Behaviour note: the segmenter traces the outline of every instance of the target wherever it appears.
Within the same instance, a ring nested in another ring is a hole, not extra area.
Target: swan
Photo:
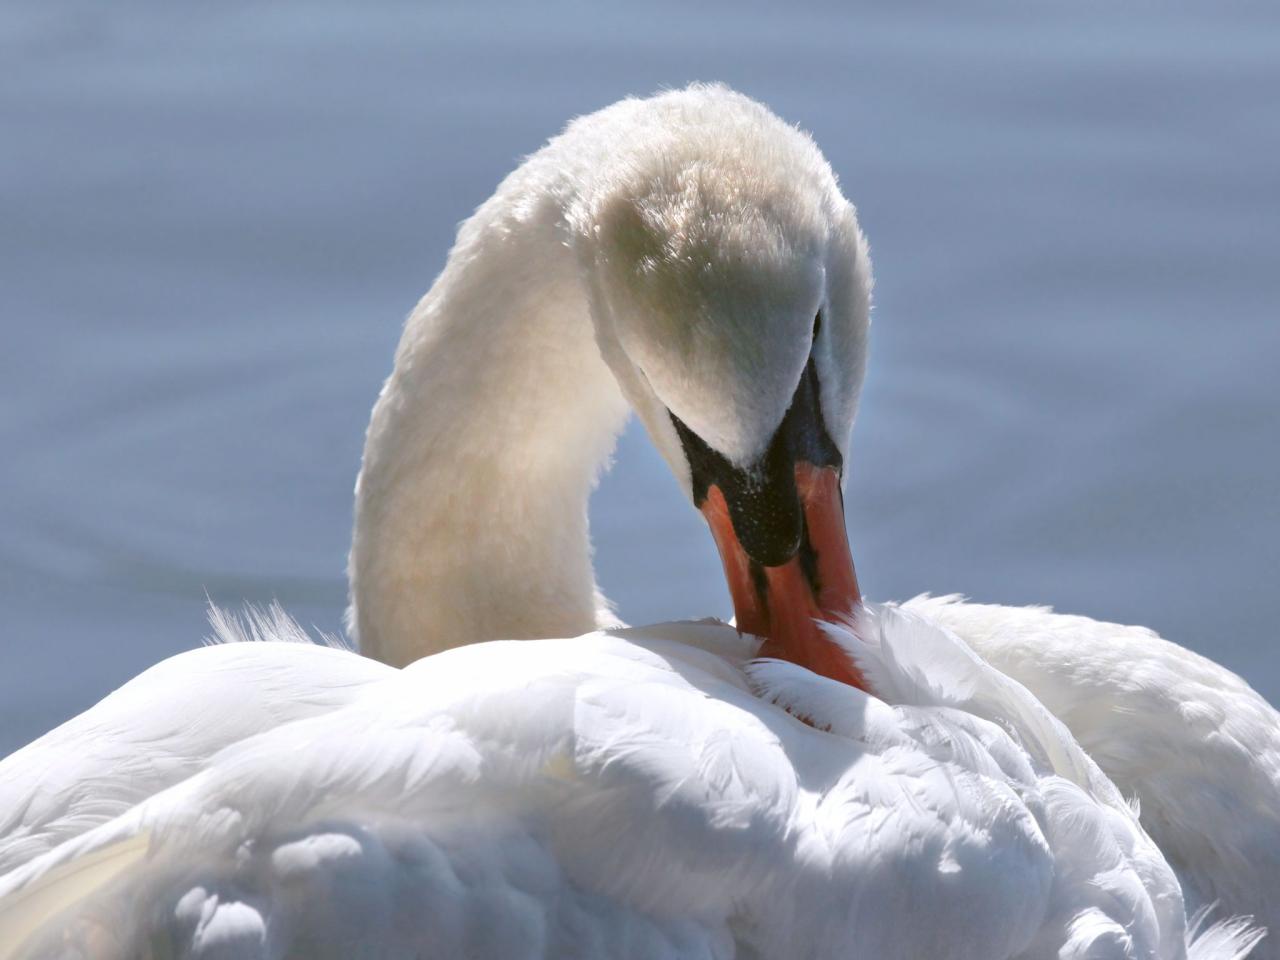
[[[862,602],[844,529],[840,488],[865,360],[871,278],[865,238],[815,144],[756,103],[722,87],[700,86],[616,105],[579,120],[522,165],[463,227],[443,273],[412,315],[371,421],[356,495],[349,628],[369,657],[310,641],[277,609],[240,623],[215,614],[217,644],[167,660],[0,764],[0,956],[350,957],[355,956],[881,957],[1244,957],[1274,912],[1276,716],[1240,679],[1147,632],[1052,614],[925,597],[900,605]],[[635,410],[717,540],[738,622],[620,626],[593,580],[585,503],[629,407]]]

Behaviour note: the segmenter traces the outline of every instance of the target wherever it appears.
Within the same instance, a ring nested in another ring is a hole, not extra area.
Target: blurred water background
[[[456,227],[514,164],[572,117],[630,95],[700,79],[726,80],[814,132],[854,202],[872,242],[878,282],[871,369],[855,439],[848,514],[863,586],[877,599],[948,591],[1146,624],[1237,669],[1274,701],[1280,698],[1274,589],[1280,567],[1277,417],[1280,383],[1280,6],[1257,4],[779,4],[717,3],[573,4],[4,2],[0,22],[0,748],[7,751],[87,706],[145,666],[201,642],[205,602],[280,601],[307,623],[339,629],[352,490],[368,411],[390,363],[402,319],[439,270]],[[601,581],[631,622],[731,612],[710,538],[639,429],[630,428],[592,507]]]

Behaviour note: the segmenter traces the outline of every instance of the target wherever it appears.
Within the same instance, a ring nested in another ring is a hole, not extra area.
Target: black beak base
[[[825,425],[820,406],[820,386],[814,362],[810,357],[788,409],[761,459],[746,467],[738,467],[706,443],[674,414],[670,414],[691,470],[694,505],[701,509],[711,487],[719,487],[725,497],[734,531],[751,561],[764,567],[777,567],[789,561],[800,549],[805,537],[804,515],[796,483],[795,467],[799,463],[842,470],[842,458]]]

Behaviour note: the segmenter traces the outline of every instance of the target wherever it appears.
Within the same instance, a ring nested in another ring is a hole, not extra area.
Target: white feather
[[[1191,910],[1216,904],[1219,916],[1245,915],[1267,929],[1280,930],[1280,715],[1239,677],[1217,664],[1146,630],[1053,613],[1046,608],[1017,608],[959,602],[958,597],[923,597],[908,602],[902,608],[947,627],[1004,676],[1028,689],[1040,704],[1069,729],[1088,755],[1124,795],[1134,797],[1144,827],[1178,873]],[[1270,936],[1254,956],[1280,957],[1280,940]]]
[[[400,672],[372,664],[356,685],[331,668],[335,658],[366,670],[355,654],[298,645],[216,646],[167,661],[170,685],[197,697],[213,658],[251,702],[267,698],[274,677],[239,655],[248,650],[291,654],[292,682],[328,708],[262,723],[120,813],[102,811],[93,823],[0,879],[0,895],[11,898],[103,849],[146,835],[150,852],[109,885],[86,892],[32,940],[23,957],[64,956],[79,948],[122,958],[162,942],[174,957],[618,957],[843,957],[852,946],[876,957],[1183,956],[1187,931],[1177,881],[1126,805],[1061,726],[1038,718],[1030,694],[972,656],[961,641],[919,616],[882,606],[862,621],[863,638],[840,632],[878,676],[896,676],[895,698],[881,700],[785,663],[748,660],[753,646],[728,627],[706,623],[595,633],[572,640],[488,643],[429,657]],[[1210,928],[1196,957],[1233,957],[1255,934],[1240,925]],[[975,706],[1019,701],[1022,709],[992,719]],[[78,722],[121,712],[119,693]],[[925,680],[919,656],[939,664]],[[805,725],[776,702],[828,729]],[[39,742],[24,763],[38,763]]]

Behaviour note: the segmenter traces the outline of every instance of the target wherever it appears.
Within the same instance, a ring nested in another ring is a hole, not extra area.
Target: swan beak
[[[789,661],[827,677],[868,690],[867,684],[847,652],[822,630],[818,621],[844,622],[862,601],[846,534],[841,482],[843,456],[827,430],[823,415],[820,384],[815,362],[810,358],[785,415],[760,459],[749,465],[736,465],[709,445],[672,412],[670,416],[689,464],[692,500],[708,522],[720,554],[735,610],[737,629],[765,638],[759,655]]]
[[[721,556],[735,610],[737,629],[766,638],[759,655],[790,661],[830,678],[868,690],[866,682],[848,654],[823,633],[817,621],[836,622],[848,617],[861,600],[845,527],[839,470],[833,466],[818,466],[802,461],[794,464],[795,488],[803,518],[799,549],[773,566],[750,557],[735,529],[732,510],[720,485],[710,485],[699,508],[709,524]]]

